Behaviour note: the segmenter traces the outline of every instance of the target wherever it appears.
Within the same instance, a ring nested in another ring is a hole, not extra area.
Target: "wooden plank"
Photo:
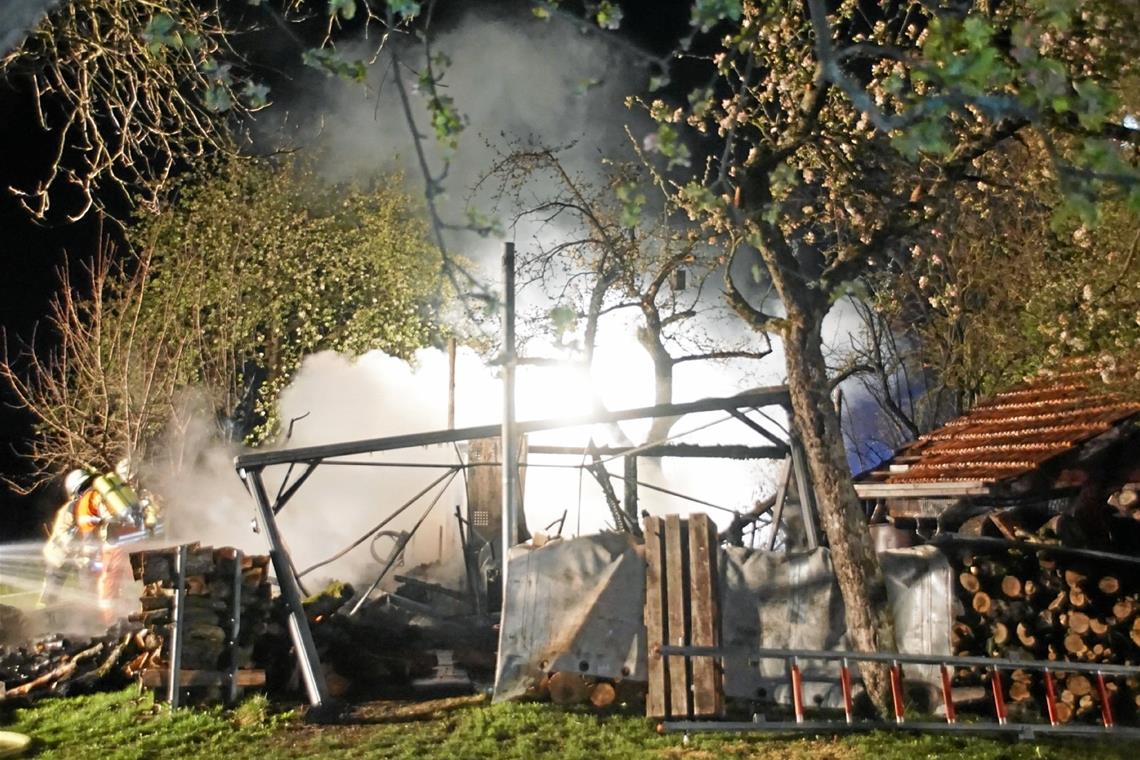
[[[773,551],[782,520],[791,474],[791,459],[790,454],[781,463],[777,480],[778,486],[776,492],[769,538],[767,547],[768,551]]]
[[[796,484],[796,490],[801,511],[803,531],[807,550],[816,549],[819,545],[819,536],[816,518],[816,509],[813,486],[804,451],[797,437],[793,436],[790,442],[790,450]]]
[[[229,673],[225,671],[216,671],[181,669],[179,673],[179,681],[181,688],[209,687],[219,687],[229,684]],[[239,669],[234,679],[235,686],[243,688],[264,686],[266,679],[265,671],[258,669]],[[169,673],[164,669],[147,669],[140,674],[141,685],[150,688],[163,688],[169,683]]]
[[[502,471],[499,463],[501,456],[500,437],[471,440],[468,445],[468,469],[466,475],[469,529],[480,539],[472,544],[478,549],[482,542],[493,540],[500,529],[502,509]]]
[[[688,644],[686,625],[687,600],[686,555],[686,537],[679,515],[666,515],[665,520],[665,566],[667,639],[670,645],[683,646]],[[687,671],[687,658],[681,655],[670,655],[667,659],[667,668],[669,688],[669,717],[676,719],[690,717],[689,682]]]
[[[707,514],[694,514],[689,519],[689,564],[691,611],[691,645],[696,646],[717,646],[719,642],[719,614],[717,578],[718,544],[716,527]],[[723,707],[723,686],[718,658],[701,656],[691,658],[692,682],[693,718],[720,717]]]
[[[652,718],[667,718],[666,677],[664,661],[659,649],[664,642],[664,613],[663,522],[660,517],[648,517],[645,522],[646,558],[647,562],[646,585],[645,621],[647,632],[648,676],[648,689],[646,701],[646,716]]]

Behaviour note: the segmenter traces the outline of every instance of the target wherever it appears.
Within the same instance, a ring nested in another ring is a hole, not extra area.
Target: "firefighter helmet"
[[[78,496],[93,480],[94,474],[88,470],[82,468],[78,468],[71,471],[65,476],[64,485],[67,492],[70,497]]]

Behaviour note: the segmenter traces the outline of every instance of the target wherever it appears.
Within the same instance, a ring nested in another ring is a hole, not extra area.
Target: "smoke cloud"
[[[296,419],[291,438],[280,445],[289,448],[429,431],[446,427],[448,367],[446,354],[432,349],[420,351],[412,365],[374,351],[354,361],[328,352],[310,356],[281,399],[282,420]],[[357,539],[461,459],[455,446],[433,446],[351,458],[361,466],[321,465],[277,518],[298,570],[323,560]],[[186,430],[195,453],[177,472],[145,471],[165,500],[170,542],[194,540],[213,545],[234,545],[251,552],[264,552],[264,539],[250,530],[254,507],[232,465],[239,448],[205,443],[205,423]],[[519,419],[542,419],[587,413],[592,403],[591,381],[606,403],[648,404],[652,368],[624,358],[637,356],[619,342],[600,346],[599,370],[592,379],[548,368],[525,368],[519,373]],[[583,457],[533,455],[528,459],[523,506],[531,531],[540,530],[566,514],[565,535],[593,532],[608,526],[609,513],[598,485],[578,468]],[[742,510],[770,490],[770,464],[666,459],[656,468],[643,468],[642,480],[733,510]],[[389,525],[390,530],[410,530],[437,494],[443,493],[404,554],[408,565],[441,561],[446,573],[457,577],[462,565],[454,508],[466,506],[463,475],[459,473],[446,488],[436,488]],[[500,381],[474,352],[460,349],[457,360],[456,425],[462,427],[500,422]],[[675,426],[674,435],[718,423],[677,440],[696,443],[725,442],[755,443],[753,432],[716,414],[686,416]],[[680,401],[740,391],[741,380],[712,366],[694,367],[678,376]],[[333,577],[368,582],[380,567],[367,542],[337,562],[312,574],[315,581]],[[553,431],[531,436],[530,443],[584,447],[591,436],[600,444],[612,443],[604,426]],[[642,488],[639,504],[652,513],[706,511],[702,505]],[[286,467],[267,468],[266,483],[271,495],[277,492]],[[374,553],[386,558],[392,540],[380,539]],[[622,475],[620,459],[609,466],[614,475]],[[726,512],[713,512],[722,523],[731,516]],[[626,434],[636,438],[639,431],[629,427]]]

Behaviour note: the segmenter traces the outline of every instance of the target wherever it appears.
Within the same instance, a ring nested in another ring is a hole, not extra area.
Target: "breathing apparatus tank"
[[[113,516],[118,519],[131,519],[140,513],[141,503],[138,495],[132,487],[128,484],[115,472],[110,472],[94,478],[93,486],[102,499],[104,505]]]

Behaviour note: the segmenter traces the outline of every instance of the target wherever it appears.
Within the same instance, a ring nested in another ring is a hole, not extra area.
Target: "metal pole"
[[[173,600],[169,663],[169,674],[167,688],[167,700],[172,710],[179,707],[181,692],[181,658],[185,627],[186,568],[188,557],[188,546],[184,544],[178,547],[176,558],[176,586]]]
[[[289,611],[288,625],[301,674],[312,707],[318,708],[328,703],[328,691],[303,605],[297,579],[293,572],[290,560],[276,523],[261,476],[261,470],[242,470],[238,474],[251,485],[258,512],[258,523],[269,545],[270,557],[282,596]]]
[[[450,337],[447,344],[449,365],[448,396],[447,426],[449,430],[455,429],[455,406],[457,346],[456,338]]]
[[[502,461],[502,578],[506,589],[506,571],[509,549],[517,543],[518,453],[515,412],[515,382],[516,360],[515,331],[515,251],[513,242],[505,242],[502,262],[504,287],[503,310],[503,378]]]
[[[231,626],[229,638],[229,653],[227,693],[226,702],[230,705],[236,704],[238,695],[238,671],[240,667],[239,656],[239,639],[241,635],[241,617],[243,578],[243,553],[239,550],[235,552],[231,596]]]

